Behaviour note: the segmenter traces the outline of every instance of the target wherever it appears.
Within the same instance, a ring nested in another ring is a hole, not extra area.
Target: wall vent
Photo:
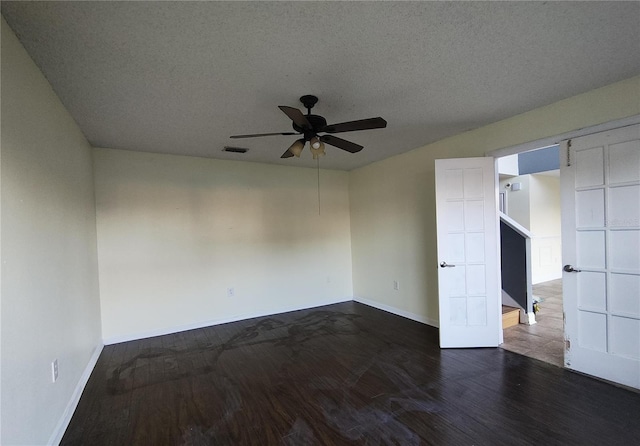
[[[242,154],[247,152],[249,150],[246,148],[226,146],[223,149],[224,152],[238,153]]]

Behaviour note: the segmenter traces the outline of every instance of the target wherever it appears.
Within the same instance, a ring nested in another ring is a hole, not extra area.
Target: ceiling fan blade
[[[289,158],[294,156],[293,153],[292,154],[288,148],[281,156],[281,158]]]
[[[257,134],[237,135],[230,136],[230,138],[238,139],[239,138],[246,138],[261,137],[265,136],[284,135],[299,135],[299,133],[293,132],[283,132],[281,133],[271,133]]]
[[[324,135],[320,136],[320,140],[326,143],[351,153],[356,153],[363,149],[363,146],[354,143],[331,135]]]
[[[352,121],[329,125],[326,126],[322,131],[329,133],[335,133],[355,131],[381,128],[385,128],[387,125],[387,121],[380,117],[366,119],[353,121]]]
[[[311,129],[312,127],[307,119],[300,110],[292,107],[284,106],[278,106],[298,127],[305,129]]]
[[[280,158],[289,158],[295,156],[300,156],[300,154],[304,147],[305,141],[304,139],[299,139],[294,142],[283,154]]]

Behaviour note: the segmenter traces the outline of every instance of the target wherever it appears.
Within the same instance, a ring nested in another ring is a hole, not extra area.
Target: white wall
[[[436,231],[435,224],[434,159],[442,158],[482,156],[488,151],[507,147],[630,116],[640,114],[640,76],[592,91],[468,132],[430,144],[406,153],[350,172],[350,190],[354,293],[355,297],[436,324],[438,316]],[[400,281],[400,290],[393,290],[393,280]]]
[[[352,299],[351,247],[347,172],[321,170],[321,215],[318,211],[317,170],[311,169],[105,149],[96,149],[94,153],[101,302],[104,339],[108,343],[225,321],[327,304]],[[235,297],[226,296],[229,287],[235,288]]]
[[[1,212],[2,216],[1,317],[1,444],[6,445],[40,445],[54,439],[83,374],[101,343],[94,202],[91,147],[6,23],[1,18],[1,132]],[[59,380],[52,384],[50,364],[57,357],[59,364]]]
[[[530,229],[533,235],[531,245],[532,283],[537,284],[562,277],[561,221],[560,178],[541,174],[531,174],[530,179]]]
[[[506,214],[528,230],[531,230],[531,205],[530,194],[531,190],[530,179],[531,175],[523,175],[501,180],[499,181],[500,191],[506,191],[507,210]],[[505,184],[512,184],[520,183],[521,190],[513,191],[510,186],[508,189]]]
[[[531,263],[532,283],[537,284],[562,277],[561,246],[561,219],[560,186],[559,178],[543,174],[529,174],[500,180],[500,190],[506,190],[508,215],[531,232]],[[504,186],[508,183],[521,183],[521,189],[515,192]]]
[[[505,156],[498,159],[498,173],[502,175],[508,175],[515,176],[519,175],[519,163],[518,154],[511,155]]]

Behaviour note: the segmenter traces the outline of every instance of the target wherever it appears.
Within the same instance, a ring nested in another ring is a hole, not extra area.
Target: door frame
[[[571,139],[588,135],[607,131],[622,127],[640,124],[640,114],[595,125],[586,127],[552,136],[538,139],[516,145],[495,149],[485,152],[485,156],[497,158],[551,146],[556,145],[565,140]]]

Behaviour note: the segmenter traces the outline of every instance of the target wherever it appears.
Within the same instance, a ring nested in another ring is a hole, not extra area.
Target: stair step
[[[520,309],[503,305],[502,308],[502,323],[503,329],[505,329],[519,324],[520,314]]]

